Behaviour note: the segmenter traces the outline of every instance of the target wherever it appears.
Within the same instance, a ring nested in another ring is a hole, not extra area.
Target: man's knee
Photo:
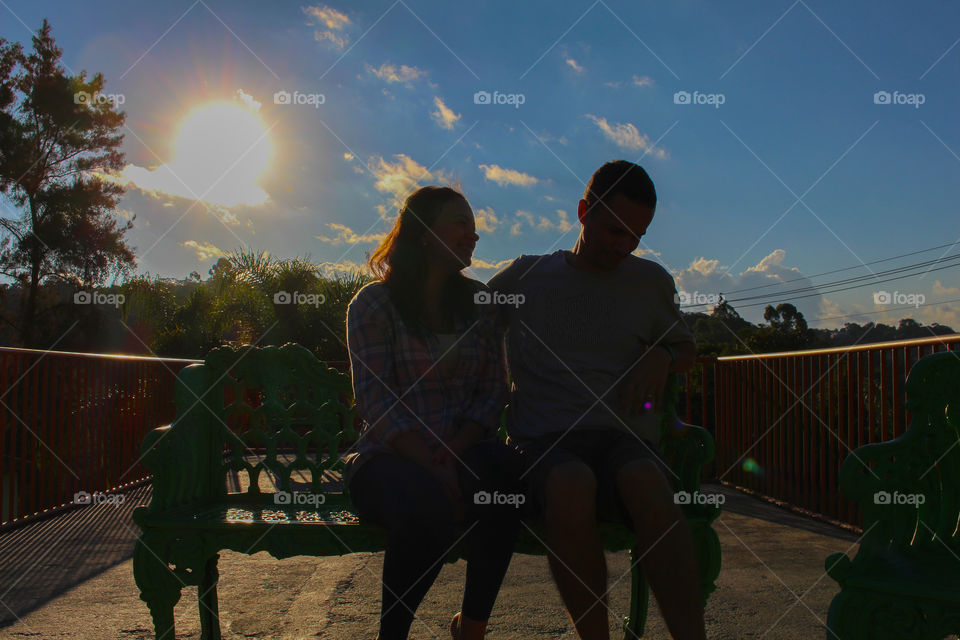
[[[592,522],[595,518],[597,478],[589,466],[580,461],[570,461],[556,465],[546,476],[544,489],[546,513],[548,521],[560,519],[567,522]]]

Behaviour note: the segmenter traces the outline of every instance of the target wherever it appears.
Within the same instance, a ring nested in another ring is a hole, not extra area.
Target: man
[[[595,172],[577,208],[581,229],[575,248],[540,256],[521,256],[489,281],[507,321],[507,355],[513,382],[507,420],[509,438],[524,452],[530,466],[527,473],[534,503],[542,509],[546,528],[549,565],[566,607],[581,640],[608,640],[607,571],[596,516],[621,516],[636,534],[644,571],[674,638],[704,639],[705,634],[697,565],[691,532],[674,498],[669,469],[658,455],[659,432],[657,418],[668,373],[690,370],[697,355],[693,337],[679,313],[672,276],[657,263],[632,255],[653,219],[657,196],[651,179],[640,166],[623,160],[606,163]]]

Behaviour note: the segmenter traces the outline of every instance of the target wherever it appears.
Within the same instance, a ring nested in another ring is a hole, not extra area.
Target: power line
[[[870,275],[858,276],[826,283],[816,284],[787,291],[773,292],[766,294],[729,299],[724,297],[723,300],[729,304],[759,299],[764,301],[752,304],[740,305],[740,309],[769,304],[773,301],[788,299],[800,299],[820,295],[825,295],[871,285],[876,286],[884,283],[920,275],[919,273],[907,273],[903,275],[894,275],[943,263],[951,263],[944,266],[928,269],[924,273],[960,266],[960,254],[926,261],[898,267]],[[687,306],[687,312],[694,308],[708,305],[710,303],[699,303]],[[841,285],[852,284],[846,288]],[[806,295],[800,295],[808,292],[812,292]]]
[[[740,302],[763,298],[790,296],[797,293],[803,293],[816,290],[820,293],[831,293],[835,291],[822,291],[826,288],[853,283],[859,281],[868,281],[859,286],[865,286],[869,284],[879,284],[887,281],[920,274],[913,273],[895,278],[881,278],[881,276],[887,276],[941,263],[953,261],[953,263],[937,269],[929,269],[927,272],[960,265],[960,254],[947,258],[940,258],[895,268],[869,275],[854,277],[827,283],[815,284],[787,291],[730,299],[724,298],[729,302]]]
[[[801,280],[814,278],[835,273],[857,269],[870,265],[886,262],[900,258],[927,252],[946,247],[952,247],[958,243],[953,242],[925,249],[907,253],[862,264],[811,275],[783,281],[742,289],[730,291],[731,294],[744,292],[794,282]]]
[[[867,286],[874,283],[863,283],[847,287],[841,288],[826,292],[817,292],[799,296],[792,296],[791,299],[801,299],[825,294],[826,293],[835,293]],[[916,276],[916,274],[908,274],[883,280],[882,282],[887,282]],[[769,304],[769,301],[743,305],[740,308],[747,308]],[[956,267],[956,263],[949,265],[928,270],[931,272]]]
[[[960,302],[960,298],[949,300],[928,303],[892,308],[876,311],[855,313],[838,316],[833,316],[818,318],[816,318],[817,321],[826,320],[842,319],[857,316],[872,315],[882,313],[919,308],[920,307],[924,307],[935,306],[957,302]]]

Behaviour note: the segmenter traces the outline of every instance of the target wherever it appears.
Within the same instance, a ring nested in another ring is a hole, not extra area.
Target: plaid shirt
[[[458,350],[457,363],[451,375],[444,376],[438,363],[443,353],[435,336],[428,334],[426,343],[408,329],[391,300],[386,285],[380,281],[364,286],[352,300],[347,311],[347,337],[350,359],[353,390],[358,412],[364,423],[357,446],[358,456],[352,457],[348,466],[348,477],[372,452],[390,450],[390,442],[400,434],[409,431],[421,431],[430,448],[437,450],[454,436],[466,419],[486,426],[488,437],[495,437],[507,396],[507,378],[502,331],[497,328],[496,305],[477,305],[478,315],[473,323],[465,323],[457,318],[455,328],[458,338],[453,348]],[[477,282],[478,291],[487,289],[482,283]]]

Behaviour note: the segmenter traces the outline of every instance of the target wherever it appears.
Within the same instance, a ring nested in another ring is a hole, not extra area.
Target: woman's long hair
[[[426,186],[415,190],[406,200],[401,208],[394,226],[369,259],[369,266],[374,275],[386,284],[392,301],[406,325],[417,333],[422,331],[422,316],[424,305],[423,287],[427,272],[427,258],[423,240],[445,204],[455,198],[467,200],[459,191],[450,187]],[[466,322],[472,322],[476,312],[473,296],[477,289],[474,282],[458,271],[449,278],[441,294],[441,306],[444,311],[452,311],[454,316]]]

